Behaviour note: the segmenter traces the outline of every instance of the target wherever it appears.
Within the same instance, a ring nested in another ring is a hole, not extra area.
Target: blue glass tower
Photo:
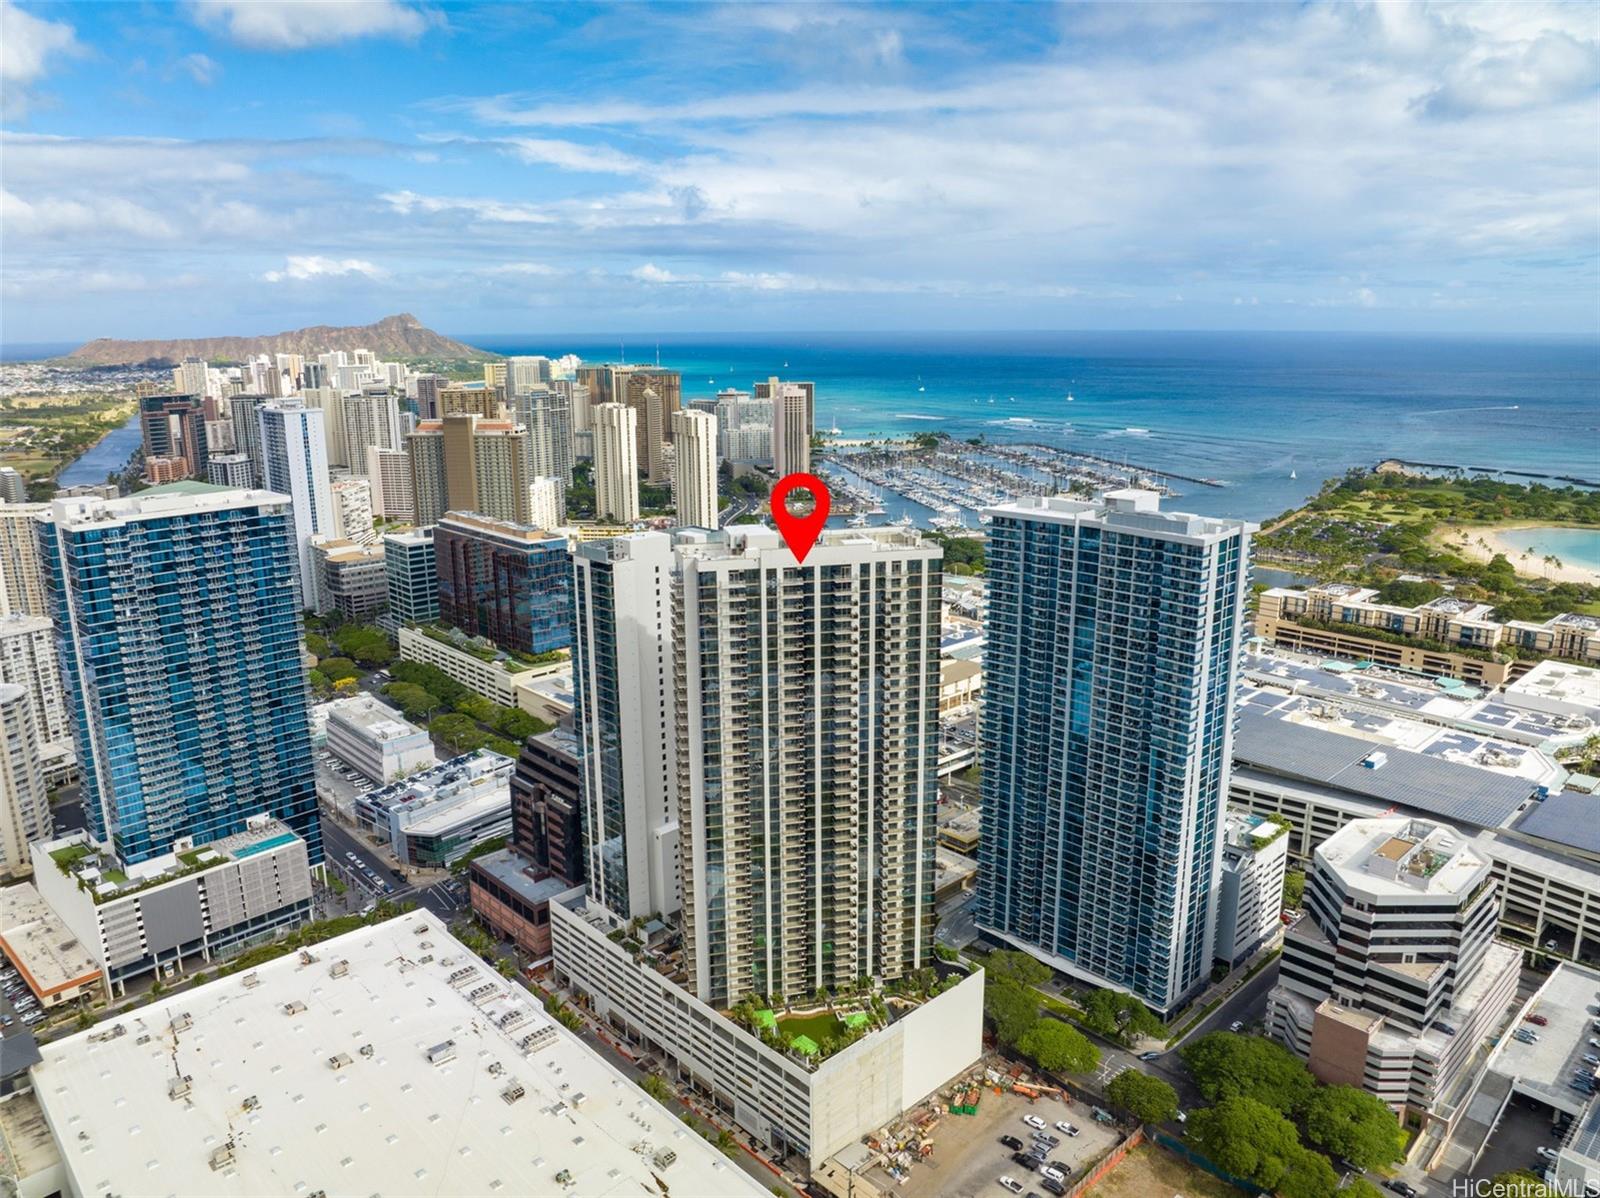
[[[40,539],[84,786],[84,806],[91,833],[129,865],[169,852],[181,836],[205,842],[242,831],[249,816],[267,811],[305,838],[313,864],[322,858],[309,729],[309,693],[302,644],[298,583],[289,499],[282,495],[184,482],[113,500],[94,498],[57,499],[41,521]]]
[[[433,527],[439,620],[473,635],[485,637],[503,648],[527,654],[538,654],[570,647],[572,612],[570,571],[566,538],[541,530],[471,512],[450,512]]]
[[[1161,511],[1153,491],[1109,491],[1100,503],[1037,497],[991,510],[987,549],[988,605],[982,733],[982,806],[977,921],[984,928],[1085,981],[1126,989],[1162,1014],[1172,1011],[1204,983],[1211,963],[1210,938],[1231,754],[1232,708],[1248,591],[1250,525]]]

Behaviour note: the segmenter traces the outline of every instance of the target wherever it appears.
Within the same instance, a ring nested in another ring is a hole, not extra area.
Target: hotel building
[[[438,522],[434,534],[440,621],[473,636],[482,636],[505,649],[531,655],[566,648],[571,641],[571,606],[566,538],[545,531],[468,512],[451,511]]]

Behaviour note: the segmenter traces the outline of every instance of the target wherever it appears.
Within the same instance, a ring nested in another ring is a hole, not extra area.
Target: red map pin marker
[[[803,563],[825,525],[830,509],[830,493],[825,483],[815,476],[807,473],[792,473],[777,482],[771,492],[770,505],[772,517],[786,544],[799,562]],[[809,492],[814,500],[814,509],[809,515],[799,516],[792,514],[786,506],[787,496],[796,489]]]

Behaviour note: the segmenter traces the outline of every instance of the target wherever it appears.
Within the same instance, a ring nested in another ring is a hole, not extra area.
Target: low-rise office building
[[[825,1059],[776,1048],[685,989],[681,947],[658,955],[617,942],[626,934],[605,909],[576,898],[549,904],[555,978],[581,995],[622,1036],[665,1058],[669,1069],[759,1142],[781,1154],[795,1153],[813,1169],[851,1142],[887,1124],[972,1064],[981,1054],[983,978],[980,970],[924,1003],[889,1006],[892,1021]]]
[[[560,898],[576,896],[573,884],[542,869],[521,854],[508,848],[476,858],[468,866],[468,894],[472,910],[496,935],[511,941],[537,963],[551,956],[550,903]]]
[[[434,915],[420,910],[152,1002],[135,1012],[47,1045],[32,1070],[33,1094],[58,1155],[18,1181],[23,1194],[65,1193],[286,1194],[343,1193],[478,1195],[606,1194],[659,1198],[759,1198],[767,1189],[552,1018],[527,992],[473,957]]]
[[[1280,932],[1288,847],[1288,824],[1230,807],[1225,813],[1221,879],[1219,888],[1214,958],[1233,967],[1241,965]]]
[[[103,982],[102,967],[86,943],[78,938],[43,898],[34,885],[26,882],[0,888],[0,948],[39,1002],[46,1009],[82,998],[92,1001],[100,995]]]
[[[375,783],[386,784],[437,763],[429,734],[405,721],[400,712],[369,695],[361,694],[325,704],[326,748],[336,757]]]
[[[438,628],[401,627],[397,633],[401,659],[432,665],[480,696],[505,706],[528,708],[519,700],[519,688],[542,675],[571,669],[563,660],[532,667],[484,642],[465,637],[455,639]]]
[[[1268,1022],[1272,1034],[1301,1056],[1319,1080],[1365,1088],[1397,1111],[1431,1119],[1442,1102],[1454,1112],[1473,1079],[1467,1066],[1482,1044],[1498,1030],[1515,996],[1521,959],[1516,950],[1493,939],[1498,904],[1490,861],[1455,827],[1410,817],[1355,820],[1317,848],[1306,888],[1305,915],[1286,936],[1277,986],[1269,997]]]
[[[359,796],[354,803],[355,822],[367,833],[388,843],[392,855],[406,864],[429,868],[446,867],[484,841],[511,835],[510,778],[516,762],[492,750],[482,749],[453,758],[407,778]]]
[[[82,832],[33,845],[34,884],[46,903],[94,956],[108,994],[122,994],[129,980],[149,973],[165,978],[212,960],[215,956],[305,922],[311,915],[312,889],[306,843],[286,825],[265,815],[250,818],[246,831],[198,846],[181,839],[172,852],[123,868]]]
[[[365,544],[339,538],[314,538],[311,547],[312,562],[319,576],[319,605],[322,612],[337,612],[349,620],[360,621],[368,619],[384,609],[389,594],[384,547],[380,544]]]
[[[556,725],[570,725],[576,703],[574,678],[570,665],[564,662],[551,667],[537,668],[514,686],[515,705],[524,712]]]

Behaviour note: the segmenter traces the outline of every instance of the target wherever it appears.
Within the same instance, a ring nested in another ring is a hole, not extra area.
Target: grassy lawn
[[[825,1038],[840,1036],[844,1030],[844,1024],[830,1011],[825,1011],[818,1014],[809,1016],[791,1016],[781,1017],[778,1021],[779,1032],[787,1040],[791,1040],[800,1035],[809,1036],[814,1042],[821,1044]]]

